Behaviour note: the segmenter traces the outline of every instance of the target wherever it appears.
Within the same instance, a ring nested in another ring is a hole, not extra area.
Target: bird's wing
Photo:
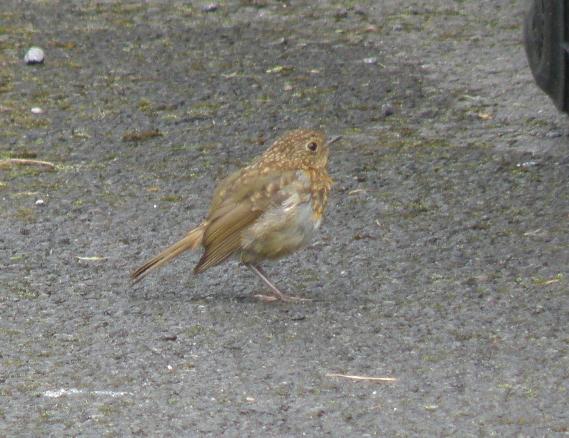
[[[275,171],[261,175],[257,173],[253,175],[242,174],[240,178],[232,180],[233,186],[217,192],[225,195],[224,199],[217,199],[209,213],[202,243],[205,249],[204,254],[194,269],[194,273],[199,273],[223,261],[241,248],[242,242],[242,232],[273,206],[282,205],[291,194],[291,187],[306,184],[306,176],[300,171]]]

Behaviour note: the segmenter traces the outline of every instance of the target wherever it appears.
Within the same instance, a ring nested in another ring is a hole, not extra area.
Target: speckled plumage
[[[253,265],[253,270],[267,282],[254,265],[263,260],[282,257],[306,245],[320,224],[327,203],[332,181],[327,173],[328,151],[325,134],[319,131],[299,129],[287,133],[278,139],[262,154],[249,165],[235,172],[219,183],[213,195],[209,212],[205,220],[185,237],[136,270],[132,275],[137,280],[148,271],[163,264],[188,249],[194,249],[201,245],[205,250],[193,272],[200,273],[232,256],[237,255],[245,265]],[[276,294],[278,289],[269,282]]]

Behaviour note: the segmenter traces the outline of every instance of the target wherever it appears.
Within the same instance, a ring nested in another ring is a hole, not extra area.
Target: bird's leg
[[[245,263],[245,265],[255,273],[271,290],[274,294],[274,296],[260,295],[255,295],[255,297],[268,302],[278,300],[285,302],[291,302],[312,301],[309,299],[299,297],[290,296],[280,291],[268,278],[266,274],[262,269],[262,268],[255,264]]]

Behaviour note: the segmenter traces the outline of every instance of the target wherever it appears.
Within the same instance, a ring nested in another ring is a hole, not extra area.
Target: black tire
[[[569,55],[567,51],[569,47],[568,41],[569,25],[566,15],[568,12],[563,0],[532,0],[524,24],[524,43],[531,71],[538,86],[550,96],[558,109],[565,112],[569,111]]]

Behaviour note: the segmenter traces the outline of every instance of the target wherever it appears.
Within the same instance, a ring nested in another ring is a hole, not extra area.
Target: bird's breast
[[[321,218],[314,214],[314,210],[312,201],[309,196],[306,201],[296,203],[293,199],[267,211],[250,227],[244,231],[242,241],[244,261],[254,261],[277,258],[287,255],[307,245],[310,241],[321,222]]]

